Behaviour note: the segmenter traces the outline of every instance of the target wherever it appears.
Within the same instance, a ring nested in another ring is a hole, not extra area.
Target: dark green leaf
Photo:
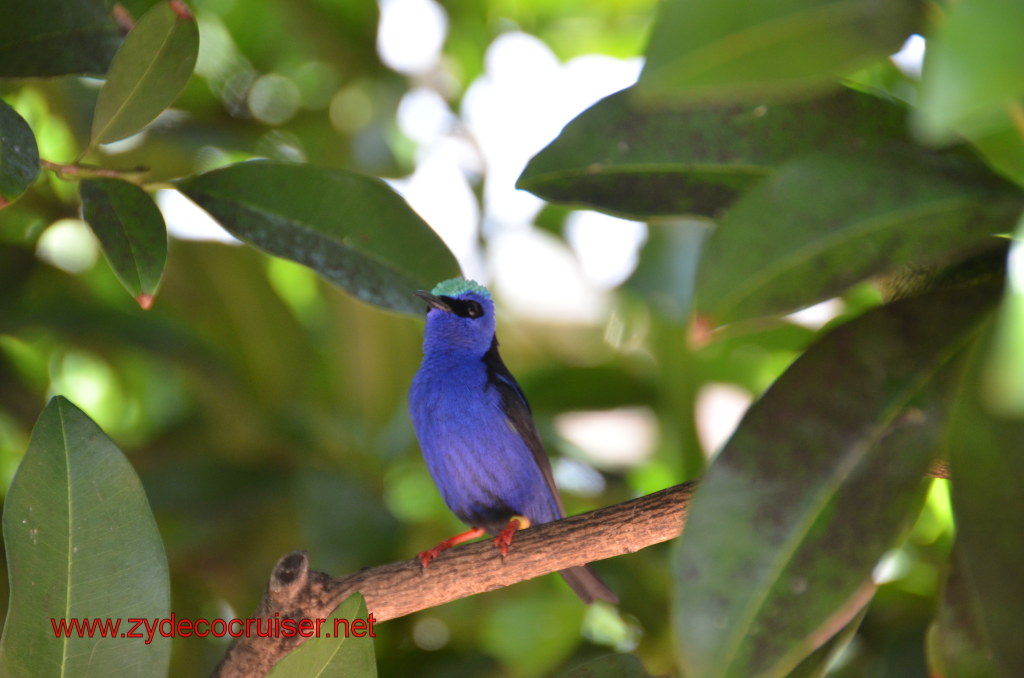
[[[628,654],[613,654],[595,658],[573,669],[564,675],[564,678],[650,678],[651,674],[647,672],[641,661],[636,655]]]
[[[741,193],[778,167],[787,158],[812,151],[832,152],[883,148],[906,137],[905,113],[900,107],[866,94],[845,89],[818,100],[775,105],[727,106],[688,111],[667,108],[649,110],[635,106],[635,88],[621,91],[602,100],[571,121],[557,138],[530,161],[516,185],[550,201],[582,205],[610,212],[643,217],[692,213],[715,216]]]
[[[270,253],[304,264],[364,301],[403,312],[422,314],[422,305],[411,291],[432,288],[438,281],[459,275],[458,265],[446,246],[422,219],[382,180],[349,172],[299,165],[257,161],[238,164],[180,181],[179,189],[213,216],[230,233]]]
[[[144,639],[119,637],[134,625],[128,618],[166,618],[170,612],[168,569],[161,538],[138,477],[121,452],[87,416],[67,400],[59,396],[51,400],[39,419],[4,504],[3,531],[11,586],[10,603],[0,648],[0,674],[11,676],[63,675],[68,676],[103,675],[166,676],[171,640],[158,635],[147,644]],[[56,637],[51,621],[91,619],[112,620],[121,625],[115,637],[85,636]]]
[[[1024,438],[1024,418],[1001,417],[989,407],[983,387],[982,367],[993,342],[991,331],[977,345],[953,409],[948,441],[952,474],[952,498],[965,585],[977,614],[978,621],[1002,676],[1009,678],[1024,675],[1024,646],[1020,642],[1020,612],[1024,607],[1024,579],[1020,573],[1021,546],[1020,538],[1024,531],[1024,468],[1021,463],[1022,442]]]
[[[730,441],[715,459],[694,498],[679,550],[675,612],[679,655],[687,676],[781,676],[846,624],[873,594],[871,572],[881,555],[892,546],[923,500],[923,475],[937,446],[944,419],[936,397],[925,397],[923,408],[914,407],[924,388],[968,338],[975,325],[999,296],[990,286],[972,286],[935,292],[874,309],[825,335],[801,356],[748,412]]]
[[[698,310],[720,323],[794,310],[841,293],[855,282],[907,263],[930,264],[985,244],[990,234],[1007,231],[1021,208],[1017,195],[996,192],[928,162],[930,156],[894,154],[814,155],[795,158],[737,202],[708,241],[698,280]]]
[[[99,0],[9,0],[4,3],[3,17],[0,21],[0,77],[33,77],[72,74],[102,74],[106,71],[121,41],[121,36],[109,10],[109,3]]]
[[[4,208],[16,199],[32,184],[38,173],[40,164],[37,145],[32,130],[20,115],[0,99],[0,209]]]
[[[838,79],[874,59],[896,52],[909,35],[919,29],[923,4],[918,0],[759,0],[667,0],[660,7],[646,55],[646,63],[639,82],[641,92],[652,99],[672,99],[693,102],[716,102],[757,101],[767,96],[799,96],[835,85]]]
[[[199,37],[195,20],[180,0],[157,4],[140,18],[114,57],[96,105],[91,134],[93,145],[114,141],[138,132],[175,101],[191,75],[197,58]]]
[[[990,678],[994,671],[993,660],[978,613],[975,596],[968,583],[965,575],[961,548],[955,544],[951,556],[951,562],[941,606],[937,620],[930,629],[927,638],[927,653],[931,675],[947,678]]]
[[[366,605],[362,595],[356,592],[341,602],[324,624],[325,635],[310,638],[276,664],[268,675],[273,678],[306,678],[310,676],[348,678],[372,678],[377,675],[373,641],[370,635],[371,628]],[[348,638],[344,634],[345,625],[338,625],[338,635],[334,636],[335,620],[348,620],[350,632]]]
[[[835,659],[847,646],[851,640],[856,634],[869,608],[865,606],[843,629],[809,655],[792,671],[788,674],[786,678],[822,678],[827,675],[828,669]]]
[[[144,309],[148,308],[162,276],[167,256],[167,238],[166,227],[161,213],[148,194],[136,185],[116,179],[102,178],[82,181],[80,187],[84,217],[100,241],[106,258],[120,281]]]

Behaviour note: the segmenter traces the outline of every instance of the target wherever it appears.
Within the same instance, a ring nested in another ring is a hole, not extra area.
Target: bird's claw
[[[500,549],[502,558],[507,557],[508,548],[512,543],[514,535],[518,530],[527,528],[531,525],[529,519],[524,516],[514,516],[507,524],[494,540],[495,547]]]

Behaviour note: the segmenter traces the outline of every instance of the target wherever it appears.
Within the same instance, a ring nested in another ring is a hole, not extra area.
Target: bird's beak
[[[447,312],[451,312],[452,310],[450,306],[441,298],[423,290],[417,290],[414,294],[426,302],[429,307],[438,309]]]

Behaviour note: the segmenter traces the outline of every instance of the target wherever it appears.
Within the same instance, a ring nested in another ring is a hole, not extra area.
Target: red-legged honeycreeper
[[[474,281],[457,278],[439,283],[431,292],[415,292],[428,304],[422,363],[412,383],[409,399],[411,416],[426,464],[449,509],[472,528],[419,555],[424,568],[446,548],[487,533],[496,536],[495,542],[504,556],[516,530],[561,518],[565,515],[548,459],[537,432],[525,396],[499,355],[495,327],[494,305],[488,290]],[[587,603],[600,599],[617,603],[616,595],[585,565],[559,571],[573,590]]]

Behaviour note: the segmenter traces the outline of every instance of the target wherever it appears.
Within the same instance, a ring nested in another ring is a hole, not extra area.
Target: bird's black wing
[[[498,341],[495,335],[488,350],[483,357],[487,372],[488,385],[496,389],[499,393],[502,408],[510,423],[526,443],[543,475],[558,509],[559,517],[564,517],[565,511],[554,480],[549,459],[539,438],[529,405],[523,392],[513,376],[503,362],[498,351]]]

